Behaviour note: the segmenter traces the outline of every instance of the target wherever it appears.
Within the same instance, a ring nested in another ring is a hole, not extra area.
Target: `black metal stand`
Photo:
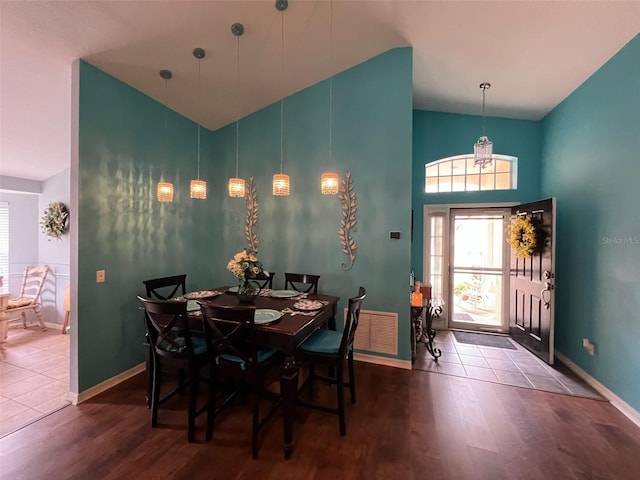
[[[434,305],[430,302],[422,307],[411,307],[411,316],[412,322],[411,335],[412,357],[412,363],[414,362],[417,350],[418,343],[424,343],[428,352],[430,353],[436,362],[442,354],[441,350],[433,346],[433,341],[436,335],[436,331],[432,327],[433,318],[438,318],[442,313],[442,307],[439,305]]]

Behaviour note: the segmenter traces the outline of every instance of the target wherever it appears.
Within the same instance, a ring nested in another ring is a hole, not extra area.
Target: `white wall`
[[[70,282],[70,237],[66,233],[60,240],[44,235],[39,229],[38,236],[38,256],[39,262],[48,265],[51,270],[43,288],[41,299],[43,318],[45,322],[62,324],[64,317],[63,301],[65,289]],[[38,218],[40,218],[50,202],[63,202],[69,209],[70,201],[70,169],[65,169],[64,171],[42,182],[42,193],[39,197]],[[70,212],[71,216],[75,212]]]
[[[49,237],[42,233],[40,223],[43,213],[49,202],[59,201],[70,207],[70,168],[42,182],[25,181],[2,176],[0,199],[9,203],[9,274],[4,276],[9,287],[9,292],[15,296],[19,294],[24,270],[27,265],[47,264],[51,270],[43,287],[41,298],[43,321],[62,325],[64,317],[63,302],[65,288],[70,282],[70,239],[68,234],[63,235],[61,240]],[[38,188],[33,188],[33,183],[38,183]]]

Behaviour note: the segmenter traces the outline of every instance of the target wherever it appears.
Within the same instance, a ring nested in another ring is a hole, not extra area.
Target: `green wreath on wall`
[[[48,206],[44,211],[40,224],[43,232],[46,235],[60,240],[63,234],[67,231],[69,210],[63,202],[50,202]]]

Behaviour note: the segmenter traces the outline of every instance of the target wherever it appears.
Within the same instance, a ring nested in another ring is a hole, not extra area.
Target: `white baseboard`
[[[640,412],[637,411],[620,398],[614,393],[587,373],[561,353],[556,350],[555,356],[571,370],[577,375],[590,385],[604,397],[617,409],[639,427],[640,427]]]
[[[56,329],[61,331],[63,323],[54,323],[45,321],[44,324],[48,329]]]
[[[56,329],[61,331],[62,327],[62,323],[56,323],[45,321],[43,321],[44,326],[48,329]],[[20,316],[12,317],[7,321],[14,324],[18,324],[22,327],[22,320]],[[37,319],[28,319],[27,326],[30,327],[34,326],[38,326]]]
[[[145,370],[145,363],[142,363],[109,379],[78,394],[69,392],[68,399],[73,405],[77,405],[95,396],[132,377]]]
[[[354,360],[362,361],[368,363],[370,363],[398,368],[407,369],[412,370],[411,362],[407,360],[403,360],[358,353],[354,353]]]

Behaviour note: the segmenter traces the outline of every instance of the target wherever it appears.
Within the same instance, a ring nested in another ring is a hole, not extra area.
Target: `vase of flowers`
[[[237,296],[239,302],[244,303],[249,303],[253,302],[260,291],[259,284],[252,280],[265,271],[262,264],[257,258],[257,252],[251,251],[245,249],[235,254],[233,258],[228,262],[227,269],[232,272],[239,282]]]

